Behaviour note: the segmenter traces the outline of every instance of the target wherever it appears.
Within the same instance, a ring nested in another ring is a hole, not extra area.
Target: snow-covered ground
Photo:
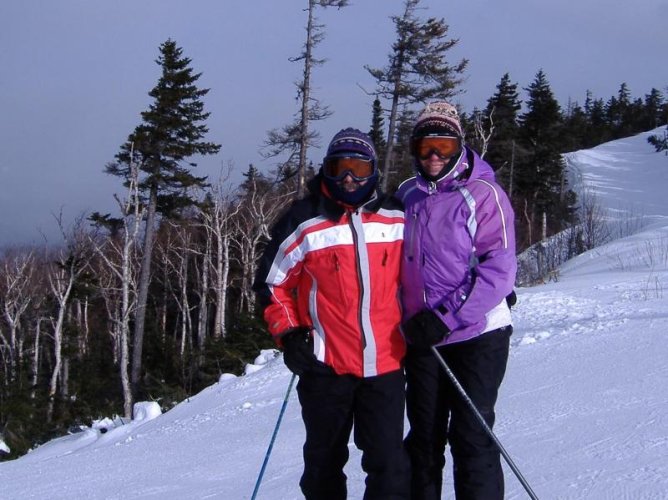
[[[640,233],[612,242],[571,260],[560,269],[558,282],[518,290],[519,303],[514,309],[515,330],[507,375],[500,394],[496,434],[538,496],[543,499],[668,499],[668,270],[668,158],[647,145],[646,133],[567,155],[571,166],[578,168],[585,183],[595,190],[602,205],[617,212],[626,210],[642,216],[646,226]],[[250,499],[291,377],[275,351],[263,351],[242,377],[222,376],[220,381],[162,415],[152,405],[143,405],[141,418],[101,433],[101,425],[46,444],[17,460],[0,464],[0,499]],[[302,465],[301,450],[304,434],[295,392],[291,395],[257,498],[277,500],[301,499],[298,483]],[[359,465],[359,454],[352,443],[348,469],[350,498],[362,498],[364,478]],[[528,497],[506,466],[507,499]],[[444,494],[453,497],[448,465]]]

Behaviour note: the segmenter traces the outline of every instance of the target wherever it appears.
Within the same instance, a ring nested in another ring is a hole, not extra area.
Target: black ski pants
[[[455,493],[458,500],[487,500],[504,499],[504,482],[499,452],[493,440],[489,437],[443,369],[431,349],[423,350],[409,349],[406,360],[407,392],[407,411],[410,427],[406,440],[406,447],[410,457],[412,470],[411,485],[411,500],[432,500],[441,499],[446,443],[450,444],[453,466]],[[512,327],[492,331],[470,340],[437,348],[440,353],[491,429],[495,419],[494,409],[499,389],[505,373],[509,351],[509,343]]]
[[[403,369],[379,376],[360,378],[349,375],[331,375],[309,372],[300,377],[297,389],[306,431],[306,439],[303,450],[304,462],[304,472],[299,483],[306,500],[344,500],[347,496],[346,476],[343,469],[349,457],[348,441],[354,424],[354,443],[362,452],[361,466],[367,475],[364,500],[393,500],[408,499],[410,482],[409,461],[403,445],[404,430],[405,380]]]

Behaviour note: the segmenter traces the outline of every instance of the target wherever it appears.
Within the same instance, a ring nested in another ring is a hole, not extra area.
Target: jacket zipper
[[[353,220],[353,216],[360,216],[359,209],[354,212],[350,210],[349,215],[349,225],[352,233],[355,256],[357,274],[358,286],[360,293],[358,305],[358,323],[363,349],[366,349],[366,341],[364,333],[362,315],[362,311],[363,297],[366,292],[364,289],[361,274],[361,265],[359,251],[359,236],[355,230]]]
[[[411,216],[413,220],[411,225],[410,236],[409,234],[410,247],[408,255],[410,261],[414,261],[416,257],[416,253],[415,248],[416,245],[415,240],[415,235],[417,223],[417,219],[418,215],[417,212],[412,212]]]

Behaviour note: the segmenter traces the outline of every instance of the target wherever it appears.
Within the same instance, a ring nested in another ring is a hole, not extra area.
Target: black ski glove
[[[506,302],[510,310],[517,302],[517,297],[515,291],[514,293],[514,289],[507,297],[506,295]]]
[[[285,365],[295,374],[299,376],[315,367],[317,363],[317,359],[313,352],[313,341],[310,335],[310,328],[306,327],[296,327],[288,330],[280,336],[283,347]]]
[[[402,326],[402,330],[408,343],[414,347],[422,349],[427,349],[445,339],[450,333],[449,329],[433,311],[429,310],[422,310],[407,320]]]

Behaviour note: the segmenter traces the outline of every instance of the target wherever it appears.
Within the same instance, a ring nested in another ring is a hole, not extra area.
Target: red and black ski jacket
[[[280,346],[280,335],[290,328],[299,326],[311,328],[314,338],[314,353],[318,360],[333,368],[337,374],[350,374],[361,377],[375,376],[400,369],[405,352],[405,344],[399,329],[401,318],[399,287],[404,221],[403,209],[399,201],[377,192],[363,205],[354,209],[344,208],[320,192],[320,178],[316,176],[317,186],[309,197],[295,202],[273,228],[272,238],[265,251],[259,267],[255,285],[269,330]]]

